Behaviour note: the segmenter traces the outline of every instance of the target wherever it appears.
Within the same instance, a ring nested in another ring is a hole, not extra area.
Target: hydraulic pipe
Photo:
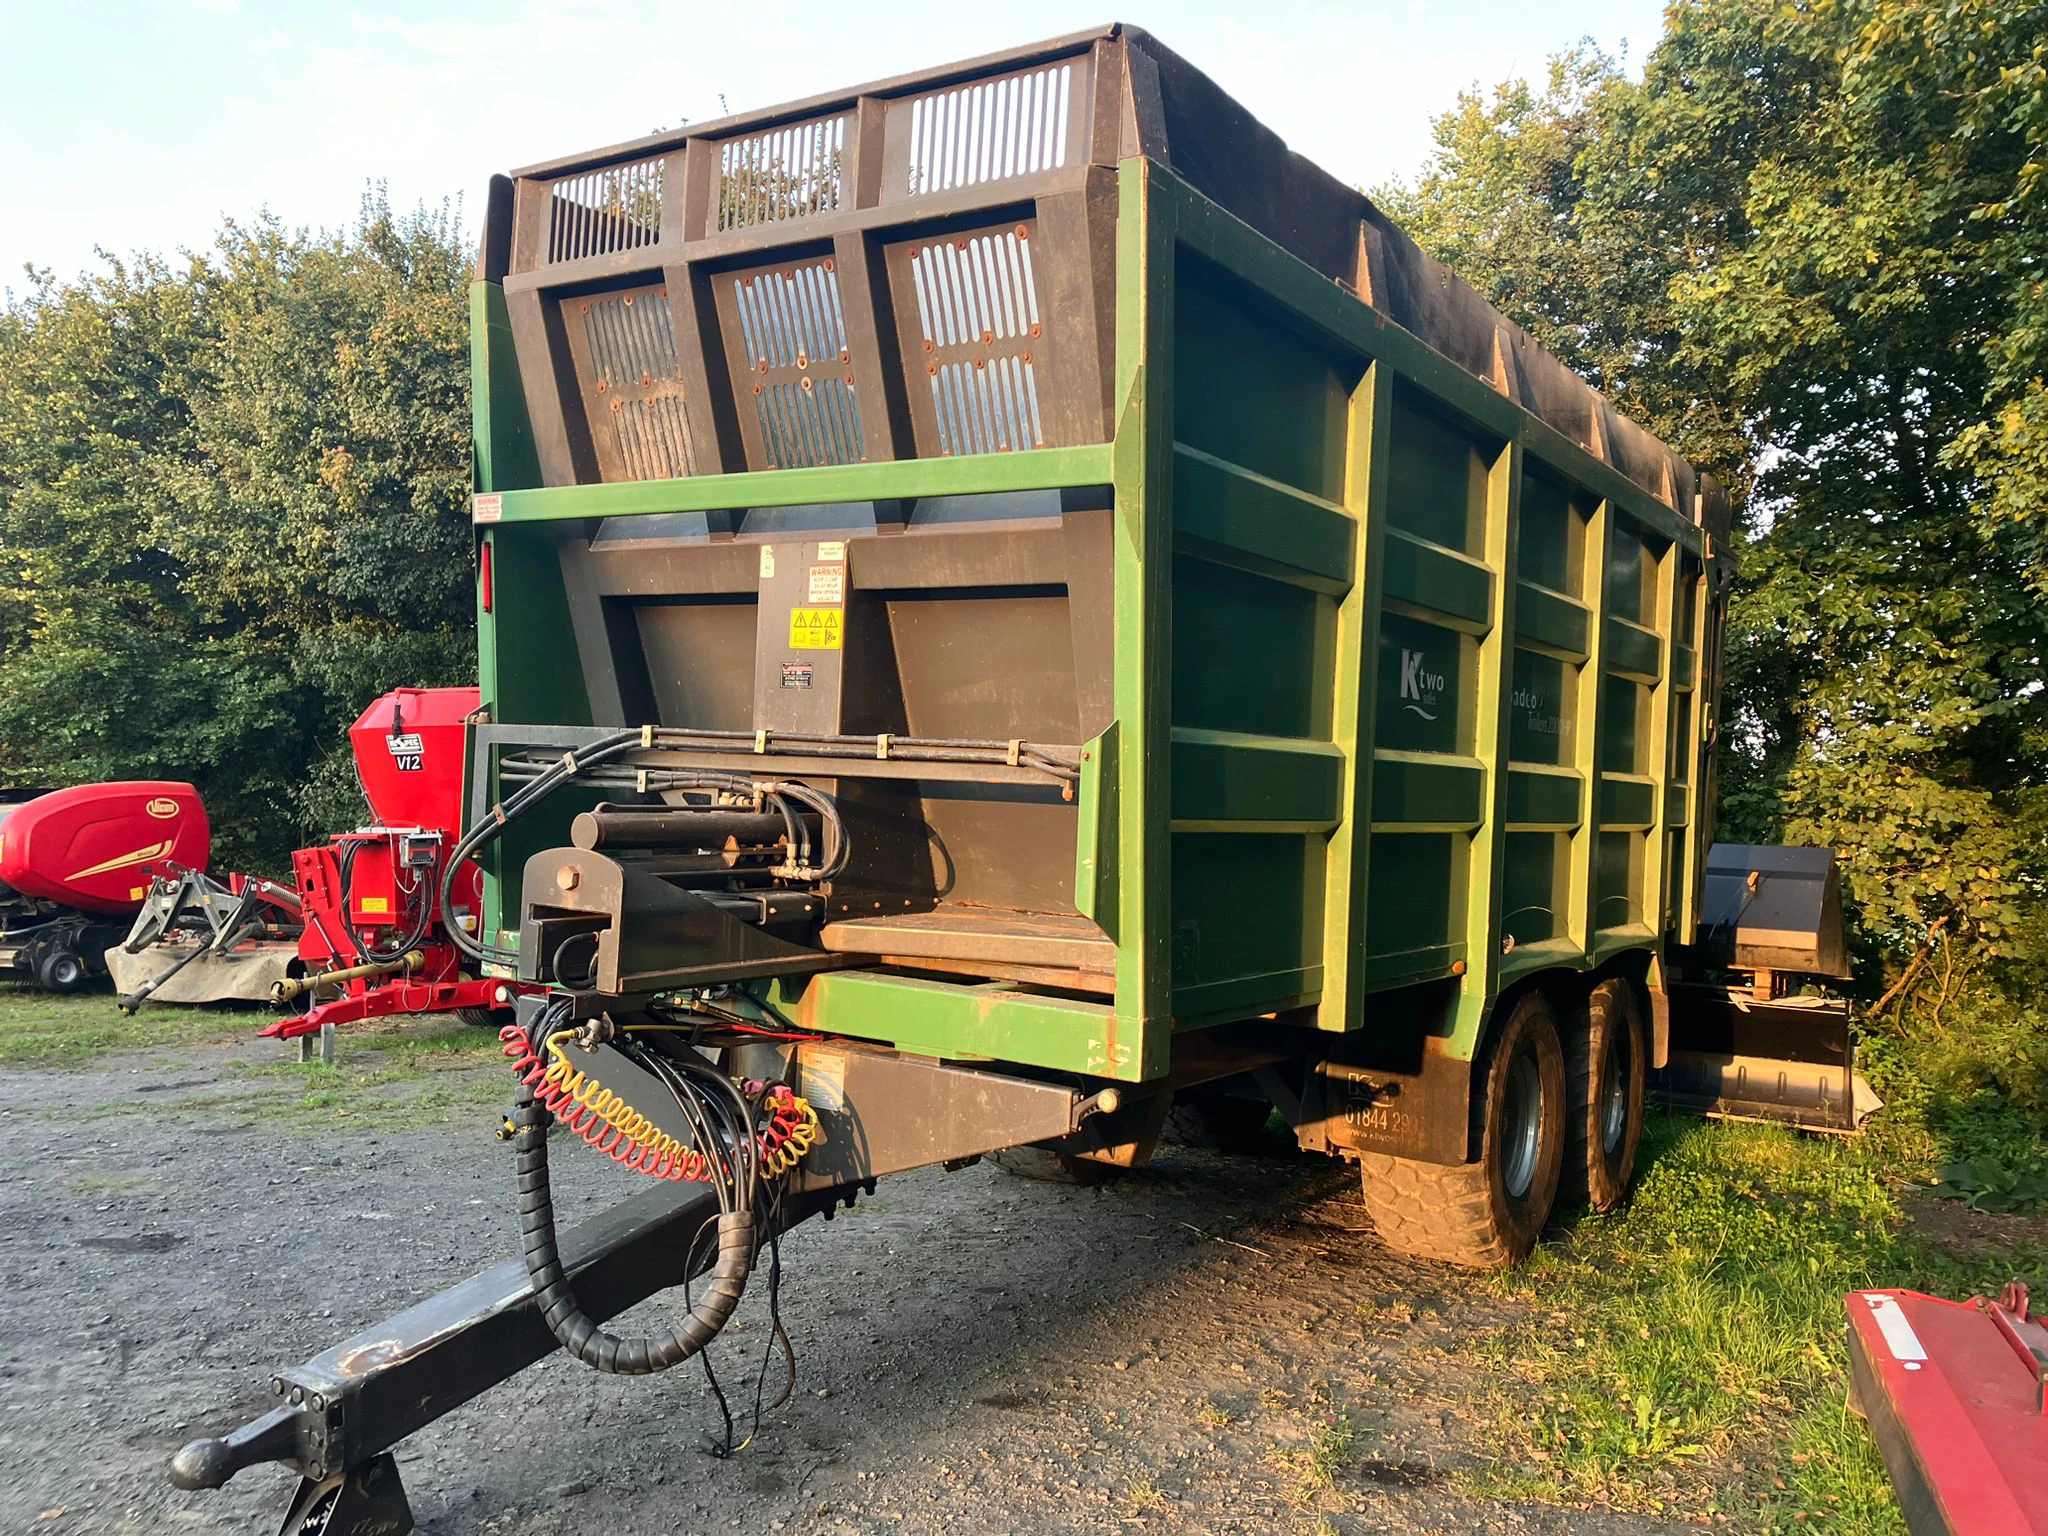
[[[271,1003],[280,1006],[290,1003],[322,986],[401,972],[412,973],[425,963],[424,951],[414,949],[392,960],[370,962],[347,968],[278,981],[271,989]]]
[[[570,836],[574,846],[592,851],[628,848],[724,848],[729,840],[743,847],[774,844],[786,838],[789,824],[781,814],[719,808],[698,810],[685,808],[602,806],[575,816]],[[816,835],[816,817],[809,820]]]

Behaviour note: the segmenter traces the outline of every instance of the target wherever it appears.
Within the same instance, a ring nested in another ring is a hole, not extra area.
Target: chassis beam
[[[217,1488],[246,1467],[273,1460],[294,1466],[303,1478],[283,1528],[343,1535],[358,1528],[396,1536],[411,1528],[391,1446],[559,1348],[536,1304],[522,1258],[492,1267],[272,1378],[280,1406],[223,1436],[193,1441],[173,1456],[170,1480],[184,1489]],[[560,1245],[581,1308],[600,1322],[689,1277],[685,1270],[697,1233],[717,1215],[716,1199],[704,1186],[661,1182],[566,1231]],[[832,1206],[838,1191],[793,1196],[785,1205],[785,1229]],[[695,1270],[709,1267],[709,1251]]]

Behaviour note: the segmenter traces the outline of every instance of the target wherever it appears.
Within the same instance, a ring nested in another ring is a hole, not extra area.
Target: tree
[[[458,222],[447,213],[397,217],[374,195],[346,236],[288,231],[270,220],[225,226],[211,251],[173,263],[146,257],[64,285],[43,274],[0,315],[0,561],[19,575],[0,604],[0,778],[32,784],[141,776],[186,777],[198,784],[214,818],[218,864],[277,869],[289,848],[361,819],[344,727],[388,686],[466,681],[474,676],[464,249]]]
[[[1438,149],[1421,179],[1386,199],[1422,241],[1678,447],[1747,492],[1725,707],[1722,823],[1732,837],[1826,843],[1842,853],[1863,995],[1882,998],[1910,1038],[1953,1046],[1966,1015],[1972,1039],[1949,1057],[1960,1074],[2043,1099],[2044,1022],[2027,1001],[2048,974],[2048,903],[2038,851],[2048,824],[2048,570],[2048,412],[2040,383],[2048,353],[2045,8],[2016,0],[1681,1],[1637,83],[1584,49],[1558,62],[1543,93],[1519,85],[1464,99],[1437,124]]]

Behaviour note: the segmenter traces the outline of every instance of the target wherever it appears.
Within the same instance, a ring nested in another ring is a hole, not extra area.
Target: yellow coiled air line
[[[563,1043],[576,1038],[574,1028],[555,1032],[545,1041],[548,1063],[534,1086],[536,1099],[585,1140],[623,1164],[654,1176],[702,1181],[710,1174],[710,1159],[662,1130],[621,1096],[572,1064],[562,1052]],[[764,1172],[777,1178],[791,1170],[820,1138],[821,1128],[815,1111],[805,1099],[788,1090],[787,1103],[771,1109],[769,1127],[757,1136]],[[591,1121],[595,1120],[612,1133],[609,1137]]]

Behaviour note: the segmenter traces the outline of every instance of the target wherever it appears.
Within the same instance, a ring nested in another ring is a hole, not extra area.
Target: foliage
[[[2040,852],[2048,825],[2048,462],[2048,7],[2035,0],[1680,0],[1639,81],[1586,47],[1558,60],[1543,91],[1519,83],[1467,97],[1437,122],[1437,152],[1421,179],[1384,197],[1414,236],[1677,446],[1746,494],[1721,740],[1721,828],[1733,840],[1823,843],[1840,853],[1858,978],[1872,1031],[1893,1035],[1933,1092],[1930,1123],[1959,1135],[1983,1092],[2029,1104],[2036,1136],[2048,1111],[2048,1020],[2028,1002],[2048,978],[2048,892]]]
[[[2039,1280],[2047,1253],[2015,1255],[2015,1265],[1962,1264],[1923,1247],[1903,1221],[1887,1168],[1920,1150],[1897,1145],[1910,1123],[1855,1141],[1801,1136],[1786,1130],[1653,1115],[1647,1123],[1637,1190],[1628,1208],[1609,1216],[1585,1216],[1567,1236],[1540,1246],[1528,1265],[1494,1284],[1533,1307],[1529,1318],[1478,1342],[1475,1349],[1503,1382],[1491,1403],[1503,1443],[1493,1491],[1672,1512],[1762,1530],[1903,1530],[1876,1447],[1845,1405],[1844,1292],[1874,1286],[1908,1286],[1956,1296],[2000,1287],[2015,1271]]]
[[[1940,1170],[1937,1192],[1944,1197],[1962,1199],[1974,1210],[1997,1213],[2037,1210],[2048,1205],[2048,1172],[2013,1168],[1994,1162],[1972,1162],[1944,1165]]]
[[[448,213],[396,216],[374,196],[346,236],[288,231],[271,220],[225,225],[212,251],[173,263],[146,256],[64,284],[43,272],[0,313],[0,561],[14,576],[0,595],[0,780],[37,785],[137,776],[187,778],[199,785],[216,827],[216,864],[276,868],[289,848],[361,819],[344,729],[366,703],[391,685],[461,682],[473,675],[470,546],[463,510],[469,473],[464,237]]]

